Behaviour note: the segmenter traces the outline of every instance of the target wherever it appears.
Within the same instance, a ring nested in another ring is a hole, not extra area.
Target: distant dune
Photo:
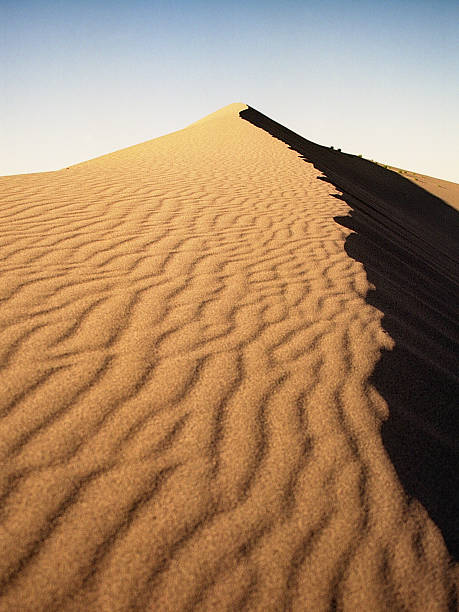
[[[58,171],[0,178],[0,515],[0,611],[235,611],[431,611],[456,610],[459,600],[458,362],[457,298],[459,185],[411,173],[403,174],[308,141],[244,104],[231,104],[181,131]]]

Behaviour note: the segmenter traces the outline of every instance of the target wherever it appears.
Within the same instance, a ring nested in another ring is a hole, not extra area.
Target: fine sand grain
[[[456,411],[445,412],[455,384],[454,253],[452,210],[437,198],[456,203],[458,185],[411,174],[408,178],[336,152],[308,153],[287,131],[277,134],[267,118],[242,104],[233,104],[178,132],[58,171],[0,178],[0,611],[174,611],[292,610],[439,611],[456,609],[458,577],[452,505],[457,466]],[[432,440],[432,486],[418,467],[405,476],[410,454],[418,456],[426,449],[425,436]],[[420,191],[432,180],[430,207],[413,204],[402,188],[405,183]],[[432,424],[430,392],[439,382],[447,398],[435,407],[448,423]],[[397,419],[411,423],[419,448],[402,435]],[[402,181],[383,191],[372,171]],[[369,183],[361,182],[353,163],[368,169]]]

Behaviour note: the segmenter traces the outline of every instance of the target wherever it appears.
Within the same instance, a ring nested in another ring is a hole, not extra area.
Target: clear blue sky
[[[207,0],[53,0],[0,0],[0,174],[52,170],[174,131],[231,102],[245,102],[311,140],[408,169],[459,182],[459,2],[450,0],[403,0],[378,2],[374,0],[235,0],[231,1]]]

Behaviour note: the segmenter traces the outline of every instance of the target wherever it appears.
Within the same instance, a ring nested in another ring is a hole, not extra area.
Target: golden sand
[[[449,237],[435,226],[436,213],[401,211],[403,200],[390,195],[371,198],[352,173],[348,177],[331,156],[312,163],[300,148],[261,126],[265,118],[243,104],[233,104],[178,132],[58,171],[0,178],[0,466],[0,611],[205,611],[449,610],[457,603],[458,571],[447,545],[452,523],[440,520],[421,495],[406,488],[391,458],[394,436],[385,444],[381,429],[407,380],[402,368],[395,377],[392,397],[374,378],[378,362],[389,363],[398,346],[453,381],[451,302],[436,287],[449,291],[451,251]],[[398,266],[381,255],[371,264],[357,254],[357,241],[374,220],[374,232],[417,261],[434,261],[417,285],[404,280],[423,276],[414,263]],[[385,309],[368,298],[392,278],[387,295],[414,295],[420,311],[414,323],[400,309],[399,333],[384,326]],[[452,448],[447,426],[434,428],[424,414],[411,413],[408,398],[406,410],[413,428],[435,430],[437,448]],[[457,198],[459,186],[431,179],[444,200]],[[360,218],[352,213],[352,197],[369,206]],[[369,213],[384,200],[391,204],[385,213]],[[434,288],[419,301],[415,296],[431,282]],[[435,332],[423,333],[419,321],[429,321]]]

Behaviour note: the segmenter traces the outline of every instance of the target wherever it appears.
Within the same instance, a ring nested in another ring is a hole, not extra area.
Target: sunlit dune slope
[[[405,177],[304,140],[244,104],[233,104],[175,133],[58,171],[0,178],[0,439],[1,483],[0,610],[49,611],[313,610],[449,610],[457,604],[458,575],[453,483],[457,473],[457,416],[451,405],[458,379],[453,364],[457,338],[454,314],[455,210]]]

